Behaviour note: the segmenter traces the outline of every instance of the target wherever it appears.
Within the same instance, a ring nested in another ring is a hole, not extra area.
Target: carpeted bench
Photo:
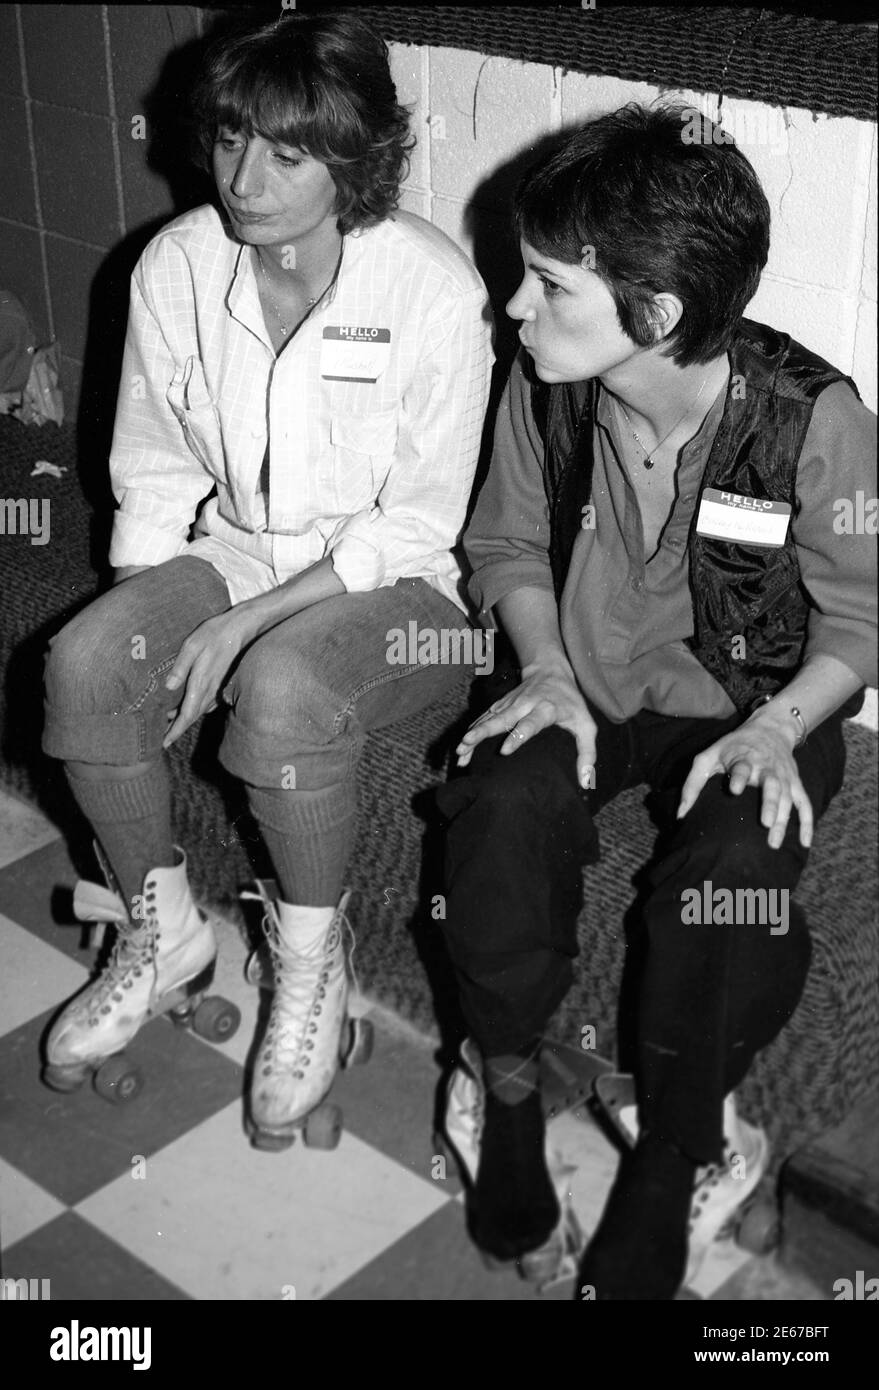
[[[804,1139],[836,1123],[875,1083],[879,1067],[879,943],[876,930],[876,735],[861,726],[846,727],[849,767],[845,786],[824,820],[798,894],[813,927],[813,962],[803,999],[791,1023],[758,1061],[739,1096],[742,1111],[766,1124],[774,1144],[774,1170]],[[432,816],[429,789],[444,778],[453,744],[466,719],[469,683],[464,672],[454,693],[424,714],[370,737],[360,772],[361,813],[358,842],[350,876],[359,980],[365,990],[424,1029],[438,1031],[449,1053],[462,1031],[435,898],[443,892],[440,833]],[[39,753],[42,661],[48,637],[95,593],[99,580],[91,558],[105,554],[107,517],[95,504],[106,497],[103,466],[92,475],[78,476],[72,430],[47,426],[41,432],[0,417],[0,497],[50,500],[51,530],[47,545],[31,545],[29,536],[0,534],[0,653],[4,723],[0,779],[42,805],[69,834],[78,869],[94,876],[82,822],[72,806],[59,768]],[[596,1051],[610,1059],[618,1056],[618,1032],[625,1052],[627,987],[620,991],[628,931],[636,921],[634,878],[649,856],[653,831],[639,790],[624,794],[600,815],[603,862],[587,870],[578,980],[553,1023],[553,1035],[577,1047],[586,1025],[596,1029]],[[237,787],[219,771],[212,756],[219,729],[210,716],[171,752],[177,836],[189,852],[196,891],[226,911],[236,911],[238,889],[258,870],[269,870]],[[67,467],[63,478],[29,475],[39,457]]]

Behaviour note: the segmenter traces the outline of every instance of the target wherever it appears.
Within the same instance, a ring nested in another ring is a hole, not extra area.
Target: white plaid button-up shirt
[[[445,235],[420,218],[402,212],[365,231],[346,236],[340,272],[334,288],[276,358],[263,321],[251,251],[231,237],[214,207],[204,206],[172,222],[148,245],[132,276],[130,311],[110,467],[118,503],[109,560],[114,567],[157,564],[184,553],[205,557],[224,575],[234,604],[269,590],[328,555],[348,592],[365,591],[420,575],[463,609],[458,562],[453,555],[472,487],[493,359],[490,310],[483,281],[467,258]],[[391,337],[376,377],[351,340],[354,330],[384,329]],[[270,460],[268,500],[259,483],[266,447]],[[348,351],[355,380],[327,379],[347,369]],[[200,511],[194,539],[187,539],[199,505],[214,491]]]

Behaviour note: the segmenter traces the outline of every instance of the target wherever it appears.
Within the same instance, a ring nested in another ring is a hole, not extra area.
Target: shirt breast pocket
[[[398,429],[396,409],[390,411],[360,416],[337,414],[331,417],[330,431],[333,459],[333,482],[337,506],[342,513],[350,514],[368,507],[376,498],[390,470],[397,444]]]
[[[182,367],[177,369],[165,395],[170,408],[181,427],[187,445],[199,462],[216,478],[224,479],[222,436],[216,409],[207,387],[201,364],[195,356],[188,358]]]

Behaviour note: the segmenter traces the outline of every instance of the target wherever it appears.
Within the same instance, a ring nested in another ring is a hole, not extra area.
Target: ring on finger
[[[524,737],[523,732],[517,727],[510,732],[510,737],[516,739],[520,739]]]

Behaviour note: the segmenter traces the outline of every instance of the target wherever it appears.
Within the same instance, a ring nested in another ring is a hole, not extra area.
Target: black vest
[[[688,541],[689,571],[695,630],[687,644],[740,711],[747,710],[760,695],[774,693],[790,680],[803,659],[809,604],[803,588],[790,525],[783,547],[764,548],[697,535],[696,525],[702,489],[711,488],[796,505],[797,465],[817,396],[826,386],[843,379],[858,393],[850,379],[786,335],[756,322],[742,320],[730,351],[731,370],[724,410],[703,474]],[[544,475],[550,514],[550,556],[557,598],[561,597],[584,506],[590,501],[593,465],[593,421],[598,388],[597,380],[549,385],[532,379],[532,412],[545,444]]]

